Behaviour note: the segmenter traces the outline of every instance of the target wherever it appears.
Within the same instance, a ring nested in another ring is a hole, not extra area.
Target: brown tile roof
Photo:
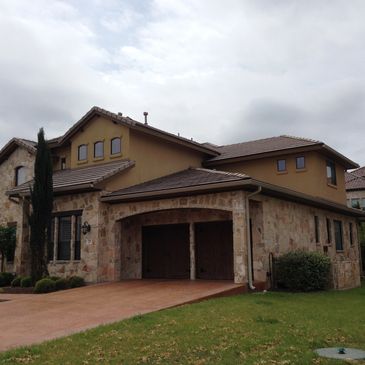
[[[365,190],[365,168],[363,167],[358,169],[351,172],[346,172],[345,175],[345,182],[346,190]]]
[[[110,193],[105,195],[105,197],[119,197],[134,194],[171,190],[191,187],[206,186],[212,184],[239,181],[249,178],[249,175],[219,171],[200,168],[190,168],[185,170],[165,176],[149,181]]]
[[[96,189],[97,184],[114,175],[134,165],[134,162],[130,160],[123,160],[105,164],[101,164],[92,166],[75,169],[69,169],[57,171],[53,174],[53,188],[55,193],[65,191],[71,191],[89,189]],[[8,191],[7,194],[11,196],[20,195],[28,195],[30,191],[30,187],[33,183],[33,181],[29,181]]]
[[[359,167],[358,165],[322,142],[316,140],[284,135],[274,137],[251,141],[216,147],[216,150],[221,154],[210,159],[204,164],[207,166],[214,166],[217,162],[221,162],[228,160],[243,158],[256,158],[264,154],[282,151],[286,152],[300,148],[313,149],[321,149],[327,153],[335,156],[341,160],[349,168]]]

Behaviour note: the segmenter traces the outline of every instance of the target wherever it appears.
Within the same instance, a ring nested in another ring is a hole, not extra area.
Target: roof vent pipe
[[[148,112],[145,112],[143,113],[145,121],[144,124],[147,125],[148,125],[147,116],[148,116]]]

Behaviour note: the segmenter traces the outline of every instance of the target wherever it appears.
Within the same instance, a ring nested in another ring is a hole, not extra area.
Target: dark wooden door
[[[189,225],[185,224],[172,224],[170,225],[148,226],[142,228],[142,272],[143,278],[157,278],[180,279],[188,279],[190,276],[190,262],[189,239]]]
[[[217,221],[215,222],[210,222],[196,223],[195,226],[196,263],[196,274],[198,279],[223,280],[233,280],[233,240],[232,221]]]

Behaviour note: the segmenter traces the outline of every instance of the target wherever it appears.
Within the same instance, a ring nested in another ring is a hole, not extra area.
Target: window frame
[[[351,222],[349,222],[349,236],[350,246],[352,247],[354,243],[353,230],[353,223]]]
[[[287,170],[286,159],[277,159],[277,172],[286,172]],[[284,162],[284,169],[280,169],[280,163],[283,162]]]
[[[100,140],[94,143],[94,159],[104,158],[104,141]],[[102,148],[102,154],[99,156],[96,155],[96,151],[97,145],[98,145],[101,144]]]
[[[327,183],[334,186],[337,186],[337,180],[336,169],[336,165],[334,161],[330,160],[326,160],[326,175]],[[331,176],[329,176],[329,171],[331,172]]]
[[[111,139],[110,144],[110,153],[112,156],[115,155],[121,154],[122,150],[122,138],[120,137],[115,137]],[[117,141],[115,140],[119,140],[119,151],[117,152],[113,152],[113,141]]]
[[[307,167],[306,166],[305,156],[297,156],[296,159],[296,170],[303,170]],[[298,161],[299,159],[303,159],[303,165],[302,167],[298,167]]]
[[[344,251],[343,230],[343,225],[342,221],[338,220],[334,220],[335,237],[335,241],[336,251],[338,252],[342,252]],[[336,226],[338,226],[340,235],[339,237],[336,230]],[[338,241],[338,238],[340,238],[340,241]]]
[[[17,186],[21,185],[26,182],[25,171],[26,173],[26,166],[22,165],[15,167],[15,186]],[[20,182],[19,181],[19,171],[24,171],[24,181]]]
[[[82,144],[78,146],[78,161],[87,161],[88,159],[88,148],[87,144]],[[85,158],[83,159],[80,158],[80,154],[81,148],[82,148],[85,147]]]
[[[330,244],[332,243],[332,229],[331,220],[328,218],[326,218],[326,222],[327,236],[327,243]]]
[[[319,219],[318,215],[316,215],[314,216],[315,230],[315,241],[316,243],[320,243],[320,232],[319,223]]]

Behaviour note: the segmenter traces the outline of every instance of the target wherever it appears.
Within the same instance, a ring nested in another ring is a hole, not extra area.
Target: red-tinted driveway
[[[100,325],[113,322],[137,315],[167,308],[242,289],[243,287],[230,282],[218,281],[178,281],[137,280],[95,285],[76,289],[63,291],[42,295],[14,295],[0,294],[0,310],[2,314],[0,318],[0,352],[10,348],[32,344],[67,335]],[[11,300],[2,302],[5,298]]]

